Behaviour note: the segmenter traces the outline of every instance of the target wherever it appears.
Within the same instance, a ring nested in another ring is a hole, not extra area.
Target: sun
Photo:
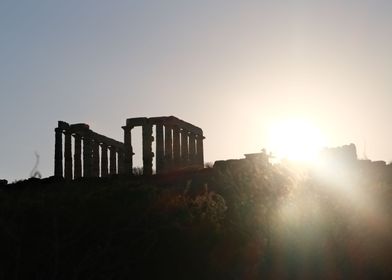
[[[268,150],[271,151],[277,160],[287,159],[293,161],[310,162],[317,158],[320,151],[326,144],[325,138],[320,131],[312,122],[302,119],[287,119],[271,123],[268,134]]]

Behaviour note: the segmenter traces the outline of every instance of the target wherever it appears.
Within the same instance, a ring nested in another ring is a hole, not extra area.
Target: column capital
[[[109,150],[115,151],[118,149],[114,146],[110,145],[108,147]]]
[[[196,139],[200,140],[204,140],[206,138],[202,135],[198,134],[196,134]]]
[[[136,126],[130,125],[125,125],[127,126],[122,126],[122,129],[125,131],[130,131]]]

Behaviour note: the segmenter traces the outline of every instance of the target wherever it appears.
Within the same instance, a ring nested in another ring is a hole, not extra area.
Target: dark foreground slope
[[[356,167],[347,172],[350,176],[349,180],[336,173],[330,174],[334,180],[288,167],[244,162],[226,162],[212,169],[179,172],[165,176],[152,176],[118,177],[67,182],[53,179],[25,181],[3,187],[0,192],[0,246],[1,250],[0,279],[130,279],[134,278],[215,279],[352,279],[390,278],[392,259],[391,213],[392,185],[389,176],[372,176],[362,168]]]

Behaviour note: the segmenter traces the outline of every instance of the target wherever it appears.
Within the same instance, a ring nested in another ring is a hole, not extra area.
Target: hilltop
[[[276,279],[289,278],[297,279],[312,278],[366,278],[388,279],[392,274],[390,266],[392,259],[392,178],[391,165],[353,159],[345,161],[341,157],[330,166],[340,166],[326,173],[330,180],[315,169],[302,169],[286,163],[272,165],[264,154],[254,154],[240,160],[218,161],[213,167],[195,170],[182,170],[166,174],[143,176],[114,175],[106,178],[83,178],[72,181],[57,178],[31,179],[2,186],[0,190],[1,237],[2,258],[1,269],[3,279],[127,279],[138,276],[146,278],[215,279],[257,279],[264,277]]]

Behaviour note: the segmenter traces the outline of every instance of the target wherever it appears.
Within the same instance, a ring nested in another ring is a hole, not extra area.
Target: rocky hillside
[[[349,163],[329,162],[327,167],[300,168],[289,163],[271,165],[265,157],[248,155],[246,159],[217,162],[214,167],[195,171],[185,170],[165,175],[124,177],[118,176],[102,179],[85,179],[69,182],[55,178],[33,179],[0,186],[0,244],[1,250],[0,279],[129,279],[133,278],[222,279],[259,279],[263,277],[270,279],[389,279],[392,275],[392,174],[390,165],[353,160]]]

